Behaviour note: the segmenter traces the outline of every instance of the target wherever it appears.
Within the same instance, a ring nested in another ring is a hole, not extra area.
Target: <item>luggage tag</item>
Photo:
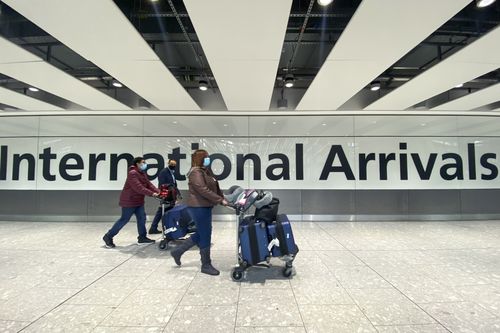
[[[166,228],[165,233],[175,232],[177,229],[176,227],[172,227],[167,229]]]
[[[271,252],[271,248],[272,250],[273,246],[275,246],[279,247],[280,245],[279,239],[278,238],[274,238],[268,245],[268,251]]]

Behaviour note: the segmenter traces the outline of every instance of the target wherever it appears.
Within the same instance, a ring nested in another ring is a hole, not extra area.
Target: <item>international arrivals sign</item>
[[[169,158],[178,161],[176,175],[181,188],[187,188],[186,174],[190,167],[190,155],[197,148],[206,149],[211,154],[212,169],[224,188],[237,184],[245,187],[271,189],[436,189],[463,188],[500,188],[499,168],[500,140],[495,138],[484,138],[477,140],[473,138],[379,137],[262,138],[185,138],[45,138],[0,139],[0,189],[95,190],[116,190],[121,188],[126,177],[127,167],[135,156],[143,155],[149,166],[147,173],[153,182]]]

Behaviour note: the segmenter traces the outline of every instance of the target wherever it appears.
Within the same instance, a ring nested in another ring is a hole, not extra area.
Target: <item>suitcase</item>
[[[239,235],[241,259],[248,265],[254,265],[260,262],[266,261],[270,259],[270,254],[268,250],[268,236],[265,222],[257,220],[252,216],[249,216],[244,218],[239,227]]]
[[[162,222],[164,226],[164,230],[165,238],[169,240],[177,239],[183,237],[187,234],[188,230],[187,226],[191,220],[191,218],[189,214],[187,205],[182,204],[175,206],[169,210],[167,212],[163,217]]]
[[[273,224],[268,224],[267,228],[269,235],[271,249],[270,250],[273,257],[281,257],[287,255],[294,255],[298,253],[298,248],[295,242],[290,222],[286,214],[278,214],[276,220]]]

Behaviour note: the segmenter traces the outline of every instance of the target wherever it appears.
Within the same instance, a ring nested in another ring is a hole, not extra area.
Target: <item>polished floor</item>
[[[101,237],[110,225],[103,223],[36,223],[0,222],[0,332],[235,332],[239,333],[264,332],[500,332],[500,221],[476,221],[472,222],[404,222],[328,223],[298,222],[293,225],[296,239],[301,250],[295,262],[296,272],[290,280],[281,276],[282,261],[276,260],[271,268],[250,269],[242,282],[232,282],[229,272],[234,264],[235,231],[234,223],[220,222],[214,225],[213,264],[223,272],[218,278],[199,274],[199,254],[190,250],[183,259],[183,268],[176,268],[168,251],[159,251],[157,245],[135,246],[136,232],[135,223],[130,223],[115,239],[116,249],[103,249]]]

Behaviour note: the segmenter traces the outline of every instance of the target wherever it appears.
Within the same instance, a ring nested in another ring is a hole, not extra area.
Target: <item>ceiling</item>
[[[500,0],[482,9],[471,0],[335,0],[325,8],[313,0],[210,0],[70,0],[60,1],[0,0],[0,110],[52,111],[71,110],[167,110],[180,111],[219,110],[240,111],[293,110],[297,112],[349,110],[384,111],[422,110],[437,111],[479,111],[500,110]],[[293,82],[293,87],[285,87],[285,79]],[[374,84],[381,87],[376,91],[370,89]],[[207,89],[199,90],[200,80]]]

